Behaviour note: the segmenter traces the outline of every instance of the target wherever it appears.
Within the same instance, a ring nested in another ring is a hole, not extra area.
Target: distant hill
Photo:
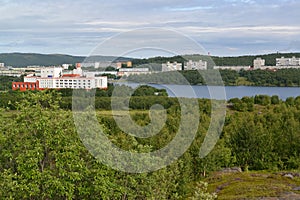
[[[31,65],[38,65],[45,66],[58,65],[66,63],[74,64],[74,63],[83,61],[85,57],[56,54],[45,54],[25,53],[2,53],[4,54],[0,54],[0,62],[4,62],[6,66],[23,67]]]
[[[300,57],[300,53],[272,53],[274,54],[256,55],[249,55],[234,57],[212,57],[213,60],[217,66],[249,66],[253,65],[253,60],[258,57],[265,59],[265,65],[270,66],[275,66],[276,64],[276,58],[284,57],[289,58],[294,57],[292,56],[299,57]]]
[[[117,60],[127,61],[132,60],[134,66],[150,63],[156,63],[160,64],[169,61],[173,62],[175,61],[184,63],[185,59],[198,60],[200,59],[208,62],[208,66],[210,67],[214,65],[221,66],[249,66],[253,65],[253,60],[258,57],[260,57],[266,60],[266,65],[274,66],[276,63],[275,59],[283,56],[286,57],[291,57],[293,56],[300,57],[300,53],[277,53],[262,55],[249,55],[234,57],[221,57],[217,56],[197,55],[189,55],[169,57],[156,57],[145,59],[136,59],[123,57],[107,56],[92,56],[87,58],[83,56],[76,56],[57,54],[46,54],[24,53],[2,53],[0,56],[0,62],[4,62],[6,66],[23,67],[31,65],[38,65],[45,66],[60,65],[66,63],[70,64],[74,64],[78,62],[97,62],[101,61],[104,62],[119,61]]]
[[[87,62],[106,61],[125,60],[123,61],[131,60],[131,58],[126,58],[120,57],[120,58],[112,56],[92,56],[87,58],[83,56],[75,56],[59,54],[46,54],[26,53],[4,53],[0,54],[0,62],[4,62],[6,66],[23,67],[33,65],[47,66],[60,65],[65,63],[70,64],[74,64],[78,62],[83,62],[83,61]]]
[[[215,65],[218,66],[252,66],[253,64],[253,60],[258,57],[264,58],[266,62],[265,64],[269,66],[275,66],[276,64],[276,58],[279,58],[283,56],[286,57],[290,57],[294,56],[296,57],[300,57],[300,53],[272,53],[274,54],[258,55],[249,55],[234,57],[221,57],[217,56],[199,55],[186,55],[182,56],[164,57],[155,57],[147,59],[134,59],[133,62],[134,65],[140,65],[150,63],[164,63],[168,61],[172,62],[176,61],[181,63],[187,60],[192,60],[197,61],[201,59],[201,60],[209,62],[208,63],[208,67],[211,67]]]

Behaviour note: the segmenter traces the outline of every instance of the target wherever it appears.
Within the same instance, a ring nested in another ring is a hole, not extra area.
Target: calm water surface
[[[295,97],[300,96],[300,87],[264,87],[242,86],[227,86],[223,87],[217,86],[200,86],[178,85],[170,85],[150,84],[146,84],[159,89],[166,89],[170,97],[176,97],[199,98],[208,98],[215,97],[212,99],[224,99],[224,98],[228,100],[232,98],[241,98],[245,96],[253,96],[261,94],[262,95],[267,95],[271,96],[273,95],[277,95],[284,100],[289,97]],[[136,87],[140,84],[134,83],[121,83],[132,87]]]

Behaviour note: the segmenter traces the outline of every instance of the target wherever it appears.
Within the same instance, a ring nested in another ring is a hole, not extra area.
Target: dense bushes
[[[199,150],[210,124],[210,114],[211,106],[209,100],[200,99],[199,122],[196,138],[188,150],[176,161],[166,168],[146,174],[129,174],[111,169],[101,163],[90,155],[80,140],[76,132],[71,111],[61,109],[63,103],[68,97],[61,97],[54,91],[20,93],[20,103],[14,105],[19,110],[12,112],[8,110],[0,112],[0,174],[0,196],[4,198],[29,199],[153,199],[185,199],[192,196],[197,188],[195,182],[199,182],[203,176],[225,167],[240,166],[245,170],[250,169],[260,170],[264,169],[273,170],[281,170],[300,169],[299,159],[300,155],[300,97],[288,99],[285,103],[269,97],[256,97],[256,101],[262,105],[255,104],[255,98],[232,99],[233,108],[240,111],[230,110],[227,115],[224,128],[219,141],[212,151],[203,160],[199,156]],[[114,144],[124,149],[136,152],[146,152],[162,148],[174,138],[179,128],[178,123],[180,119],[181,111],[176,99],[164,97],[139,96],[131,99],[130,104],[133,110],[129,112],[133,120],[140,125],[147,125],[151,120],[147,111],[155,103],[162,104],[167,110],[167,121],[157,135],[149,138],[136,138],[123,132],[117,125],[113,116],[106,111],[96,111],[99,122],[104,129],[107,136]],[[96,108],[108,109],[110,105],[110,97],[96,97]],[[117,117],[122,118],[122,112]]]
[[[23,77],[19,77],[5,76],[1,76],[0,74],[0,91],[11,91],[12,89],[12,82],[19,82],[23,80]]]

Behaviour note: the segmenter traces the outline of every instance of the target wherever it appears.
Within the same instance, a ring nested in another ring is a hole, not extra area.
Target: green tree
[[[271,102],[271,98],[267,95],[256,95],[254,99],[254,103],[257,104],[265,106],[270,104]]]
[[[97,164],[90,156],[80,142],[73,127],[70,112],[59,109],[59,105],[60,97],[54,92],[46,92],[36,93],[27,93],[23,101],[18,104],[19,115],[8,124],[1,127],[5,132],[5,142],[1,143],[0,158],[0,196],[3,198],[26,199],[71,199],[83,197],[95,198],[93,188],[97,186],[93,172],[107,174],[110,172]],[[113,187],[118,188],[110,176],[104,176],[99,183],[102,188],[101,195],[104,199],[111,195],[110,191]]]
[[[271,104],[279,104],[280,102],[278,95],[273,95],[271,98]]]

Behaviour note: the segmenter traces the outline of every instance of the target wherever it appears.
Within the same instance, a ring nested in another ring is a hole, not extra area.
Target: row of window
[[[58,80],[61,82],[73,82],[71,81],[76,82],[78,82],[76,81],[81,82],[91,82],[91,80],[77,80],[71,79],[73,80]]]
[[[22,84],[14,84],[13,87],[16,88],[36,88],[36,85],[32,85]]]

